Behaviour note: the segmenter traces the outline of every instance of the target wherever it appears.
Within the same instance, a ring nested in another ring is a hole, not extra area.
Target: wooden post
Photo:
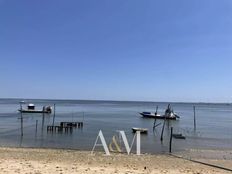
[[[173,127],[171,127],[171,131],[169,145],[169,153],[172,153],[172,141],[173,131]]]
[[[156,123],[156,118],[155,118],[153,126],[153,133],[155,131]]]
[[[23,119],[22,106],[22,102],[20,102],[20,108],[21,112],[20,110],[21,120],[21,137],[23,137]]]
[[[23,115],[21,111],[21,136],[23,136]]]
[[[53,117],[53,122],[52,126],[54,126],[55,118],[55,110],[56,104],[54,104],[54,110],[53,114],[54,112]]]
[[[193,106],[194,116],[194,130],[196,130],[196,108],[197,107]]]
[[[163,134],[165,125],[166,119],[165,117],[162,129],[161,136],[160,140],[163,141]]]
[[[158,113],[158,104],[156,107],[155,115],[159,114]]]
[[[45,115],[43,111],[42,120],[42,125],[41,130],[43,136],[44,124],[44,117]]]
[[[37,133],[38,121],[37,119],[36,122],[36,135]]]

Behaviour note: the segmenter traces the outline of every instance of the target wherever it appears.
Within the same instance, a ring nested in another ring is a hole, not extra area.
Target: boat
[[[147,134],[148,133],[148,129],[146,128],[139,128],[133,127],[132,130],[133,133],[136,133],[136,131],[140,131],[141,134]]]
[[[160,119],[165,119],[176,120],[177,117],[173,116],[169,116],[156,114],[151,112],[141,112],[140,115],[141,115],[145,118],[149,118]]]
[[[21,107],[18,111],[22,113],[44,113],[48,114],[52,113],[52,107],[50,106],[44,106],[42,110],[35,110],[35,105],[33,104],[28,104],[27,109],[23,109],[21,105]]]
[[[140,115],[141,115],[145,118],[149,118],[160,119],[177,120],[175,119],[181,118],[175,113],[173,113],[175,112],[171,109],[170,104],[169,104],[163,115],[157,114],[157,108],[155,113],[151,112],[141,112]]]
[[[172,134],[173,137],[177,139],[186,139],[186,137],[181,134]]]

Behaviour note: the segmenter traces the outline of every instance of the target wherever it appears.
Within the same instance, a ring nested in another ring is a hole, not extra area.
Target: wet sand
[[[35,174],[52,174],[50,173],[67,174],[77,173],[86,174],[159,174],[169,173],[171,174],[184,173],[188,174],[227,173],[231,173],[231,172],[216,168],[173,157],[169,155],[151,155],[147,154],[139,156],[135,155],[117,154],[113,154],[110,156],[106,156],[100,152],[91,153],[86,151],[51,149],[18,148],[2,148],[0,150],[0,173],[12,173]],[[232,160],[220,159],[221,160],[211,159],[203,159],[204,162],[224,165],[225,166],[232,166]]]

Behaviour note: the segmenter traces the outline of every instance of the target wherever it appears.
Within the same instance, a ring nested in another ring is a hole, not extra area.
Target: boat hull
[[[173,137],[177,139],[186,139],[186,137],[181,134],[172,134]]]
[[[34,110],[19,110],[21,109],[17,110],[22,113],[44,113],[49,114],[52,112],[48,111]]]
[[[140,113],[140,115],[141,115],[145,118],[161,119],[176,120],[177,119],[177,117],[168,117],[164,115],[156,115],[149,113],[151,114],[147,113],[142,113],[144,112]]]

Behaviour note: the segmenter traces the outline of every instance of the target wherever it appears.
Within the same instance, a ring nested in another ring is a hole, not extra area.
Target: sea
[[[148,153],[152,154],[161,153],[168,153],[169,149],[171,127],[173,127],[173,133],[182,134],[186,139],[172,139],[172,151],[176,152],[185,151],[190,149],[225,150],[232,150],[232,104],[212,103],[189,103],[155,102],[119,101],[105,101],[83,100],[52,100],[30,99],[0,99],[0,146],[7,147],[28,147],[51,148],[57,148],[92,151],[94,145],[99,132],[101,130],[108,145],[112,142],[112,136],[118,136],[118,130],[124,130],[129,143],[132,147],[132,152],[136,151],[136,143],[132,144],[135,135],[132,131],[132,127],[143,128],[148,128],[148,134],[141,134],[141,153]],[[151,112],[155,112],[157,105],[159,114],[163,114],[169,103],[176,114],[180,116],[179,120],[166,121],[164,125],[164,120],[156,120],[156,125],[160,125],[154,128],[154,119],[143,118],[139,113],[144,111]],[[54,125],[58,125],[62,122],[83,122],[83,127],[79,128],[73,129],[72,133],[66,132],[53,132],[47,131],[47,126],[53,124],[54,120]],[[43,106],[51,105],[54,111],[50,114],[32,113],[34,114],[24,113],[21,115],[18,111],[22,100],[26,103],[21,106],[25,109],[29,103],[35,104],[36,109],[41,110]],[[195,106],[196,127],[194,129],[194,116],[193,107]],[[95,150],[103,151],[102,146],[97,146]],[[163,130],[163,140],[161,141],[162,128]],[[123,146],[121,140],[119,145]]]

